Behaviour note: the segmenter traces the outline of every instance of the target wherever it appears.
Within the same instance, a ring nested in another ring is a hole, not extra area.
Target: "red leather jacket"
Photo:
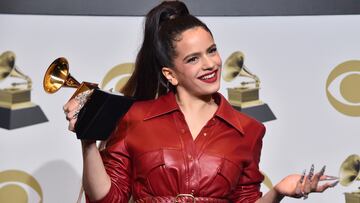
[[[173,93],[169,93],[155,100],[136,102],[121,121],[108,142],[105,150],[101,152],[104,164],[107,172],[111,178],[112,184],[109,192],[103,199],[95,202],[111,203],[128,202],[131,194],[135,201],[140,203],[155,202],[176,202],[189,197],[191,203],[194,196],[198,202],[231,202],[252,203],[261,197],[260,187],[263,177],[258,168],[262,144],[262,138],[266,129],[262,124],[235,110],[231,106],[222,95],[218,93],[214,94],[215,101],[218,105],[218,109],[211,120],[204,126],[197,137],[193,140],[182,113],[177,104]],[[181,195],[174,199],[178,194],[188,194]]]

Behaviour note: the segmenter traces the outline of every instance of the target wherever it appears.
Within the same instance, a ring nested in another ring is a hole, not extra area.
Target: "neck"
[[[203,109],[208,107],[212,107],[217,104],[213,101],[212,95],[207,95],[195,96],[185,92],[178,91],[176,94],[176,100],[180,108],[183,112],[195,111],[203,110]]]

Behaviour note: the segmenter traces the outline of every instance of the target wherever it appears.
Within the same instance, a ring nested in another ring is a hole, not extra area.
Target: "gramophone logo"
[[[339,180],[341,185],[345,187],[350,185],[356,181],[360,181],[360,156],[356,154],[351,154],[353,155],[348,156],[343,162],[340,167]],[[345,195],[346,203],[358,203],[360,200],[360,187],[359,190],[351,192],[346,192]]]
[[[26,126],[44,122],[48,121],[48,120],[42,111],[40,107],[31,102],[31,94],[32,82],[30,78],[26,75],[19,71],[15,64],[15,54],[10,51],[6,51],[0,55],[0,83],[4,80],[12,77],[19,78],[25,80],[25,82],[17,83],[12,83],[10,87],[0,88],[0,127],[7,129],[12,129]]]
[[[260,83],[260,79],[247,68],[244,63],[244,56],[242,52],[236,51],[229,56],[226,60],[224,64],[223,73],[223,79],[228,82],[234,80],[237,76],[242,77],[242,79],[246,78],[251,79],[246,81],[241,82],[240,86],[232,88],[228,88],[228,99],[230,103],[236,109],[244,113],[249,115],[262,122],[264,122],[277,119],[267,104],[261,101],[259,97]]]
[[[100,85],[102,89],[110,89],[117,92],[121,92],[122,87],[123,88],[133,72],[135,65],[134,63],[122,63],[110,69],[107,73],[102,80],[101,85]]]
[[[16,170],[9,170],[0,172],[0,202],[9,203],[43,203],[43,195],[42,190],[39,183],[37,182],[35,178],[28,174],[22,171]]]
[[[337,66],[332,70],[327,79],[326,86],[326,91],[327,97],[332,106],[338,111],[346,115],[355,117],[360,116],[360,60],[351,60],[342,63]]]

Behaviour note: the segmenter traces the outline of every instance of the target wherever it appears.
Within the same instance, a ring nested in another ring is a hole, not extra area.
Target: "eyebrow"
[[[196,53],[192,53],[188,55],[186,55],[183,59],[183,61],[185,61],[189,58],[194,56],[198,56],[201,55],[201,52],[194,52]],[[206,49],[207,52],[214,48],[215,46],[216,48],[216,44],[215,43],[213,44]]]

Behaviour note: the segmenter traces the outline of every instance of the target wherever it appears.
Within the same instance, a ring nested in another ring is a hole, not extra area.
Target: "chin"
[[[204,94],[209,95],[211,95],[219,91],[220,87],[220,85],[217,85],[217,86],[206,88],[208,89],[204,90]]]

